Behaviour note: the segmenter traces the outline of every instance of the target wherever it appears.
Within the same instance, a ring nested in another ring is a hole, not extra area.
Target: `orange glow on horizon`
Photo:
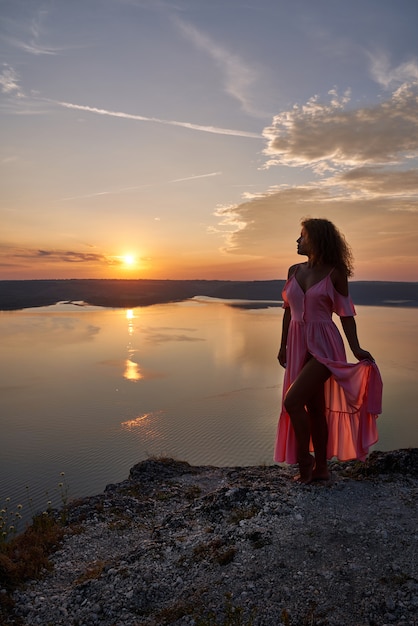
[[[288,267],[296,262],[304,260],[291,251],[285,250],[277,258],[261,257],[242,258],[232,255],[206,255],[202,254],[190,255],[186,259],[174,252],[162,255],[157,253],[151,256],[143,257],[131,252],[119,255],[107,256],[103,262],[70,263],[51,261],[46,257],[33,264],[11,265],[4,264],[0,272],[0,280],[121,279],[182,280],[240,280],[244,281],[286,279]],[[417,265],[399,259],[383,262],[382,257],[366,258],[360,253],[355,256],[354,276],[351,280],[417,282]]]

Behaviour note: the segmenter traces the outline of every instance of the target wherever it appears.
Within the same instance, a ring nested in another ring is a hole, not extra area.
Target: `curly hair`
[[[306,230],[311,248],[311,256],[313,263],[321,263],[342,269],[348,277],[353,276],[353,257],[350,246],[346,241],[344,236],[333,223],[326,219],[318,218],[306,218],[302,220],[301,224]]]

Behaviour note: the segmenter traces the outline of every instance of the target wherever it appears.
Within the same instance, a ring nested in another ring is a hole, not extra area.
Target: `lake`
[[[276,359],[280,339],[282,311],[281,307],[249,308],[236,302],[197,298],[178,303],[156,305],[126,310],[85,306],[81,303],[60,303],[54,306],[0,313],[1,371],[1,416],[0,504],[8,497],[32,513],[45,507],[48,501],[58,506],[63,493],[58,484],[64,481],[72,498],[100,493],[107,484],[125,479],[134,464],[151,456],[171,456],[194,464],[227,466],[271,464],[281,396],[283,372]],[[418,400],[418,317],[416,308],[357,306],[357,323],[361,345],[373,354],[380,368],[384,382],[383,413],[378,422],[380,440],[375,448],[381,450],[418,446],[416,419]]]

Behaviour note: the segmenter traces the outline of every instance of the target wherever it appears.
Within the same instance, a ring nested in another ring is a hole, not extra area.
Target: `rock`
[[[418,572],[413,556],[417,550],[417,450],[403,450],[387,453],[373,453],[365,464],[331,462],[332,484],[299,485],[291,480],[294,469],[280,466],[231,468],[197,467],[170,459],[150,459],[132,467],[128,480],[107,486],[105,493],[70,504],[65,512],[68,526],[61,548],[50,557],[55,569],[14,592],[14,620],[22,618],[26,626],[41,624],[100,624],[104,626],[182,626],[202,624],[232,624],[266,626],[309,624],[316,626],[375,624],[414,624],[418,601]]]

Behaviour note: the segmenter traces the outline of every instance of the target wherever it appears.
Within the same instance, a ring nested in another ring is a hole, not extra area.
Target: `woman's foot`
[[[331,479],[331,474],[329,470],[327,465],[321,466],[317,464],[316,464],[312,472],[312,481],[320,481],[329,482]]]
[[[299,462],[299,473],[293,477],[293,480],[301,484],[310,484],[313,479],[313,470],[315,462],[314,458],[310,455],[307,455],[310,457],[305,460]]]

